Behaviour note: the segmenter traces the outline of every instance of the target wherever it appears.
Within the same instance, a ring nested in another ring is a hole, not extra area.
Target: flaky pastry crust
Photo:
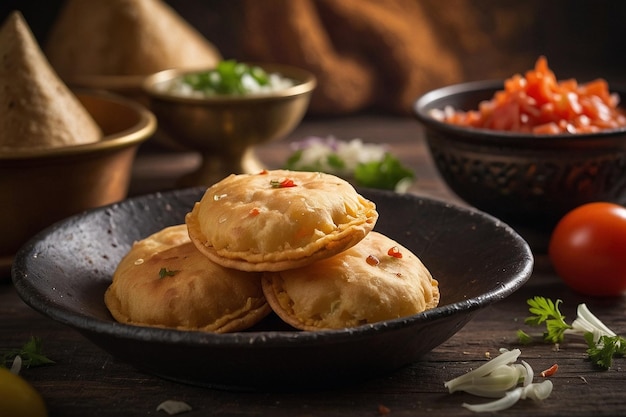
[[[438,281],[434,279],[418,257],[405,247],[385,235],[372,231],[358,244],[335,256],[304,267],[284,271],[264,273],[262,281],[265,295],[274,312],[285,322],[298,329],[307,330],[337,329],[358,326],[412,315],[436,307],[439,301]]]
[[[238,331],[251,327],[271,312],[262,292],[259,274],[228,269],[214,263],[200,253],[189,240],[186,224],[166,228],[145,239],[135,243],[119,264],[114,274],[112,283],[105,293],[105,302],[110,312],[117,321],[128,324],[222,333]]]
[[[215,262],[226,267],[250,271],[277,271],[299,267],[334,255],[355,245],[372,230],[378,217],[375,204],[360,195],[350,183],[333,175],[315,172],[299,172],[283,170],[275,170],[252,174],[232,175],[208,188],[201,200],[186,217],[190,238],[201,252]]]

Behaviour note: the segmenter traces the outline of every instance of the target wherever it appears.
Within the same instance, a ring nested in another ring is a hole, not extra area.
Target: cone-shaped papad
[[[51,29],[45,50],[49,60],[63,78],[70,80],[75,77],[94,75],[144,75],[170,68],[211,68],[222,58],[216,48],[168,5],[159,0],[68,0]]]
[[[101,130],[91,116],[65,84],[60,79],[47,60],[21,13],[15,11],[3,22],[0,32],[0,152],[56,147],[96,142],[102,138]]]

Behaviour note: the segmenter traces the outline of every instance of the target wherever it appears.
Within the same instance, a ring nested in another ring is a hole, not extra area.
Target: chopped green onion
[[[182,84],[195,91],[207,96],[218,95],[240,95],[259,92],[265,89],[278,88],[283,88],[292,85],[292,81],[278,75],[269,73],[259,66],[254,65],[250,65],[232,60],[223,60],[213,69],[206,71],[196,72],[185,75],[180,80]]]

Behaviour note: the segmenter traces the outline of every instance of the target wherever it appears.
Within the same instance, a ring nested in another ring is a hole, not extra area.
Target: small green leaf
[[[521,344],[526,345],[530,344],[533,342],[533,338],[521,329],[518,329],[517,334],[518,340]]]
[[[166,276],[170,276],[170,277],[175,275],[180,271],[178,270],[168,270],[168,269],[163,267],[163,268],[160,269],[159,274],[159,278],[162,279],[166,277]]]

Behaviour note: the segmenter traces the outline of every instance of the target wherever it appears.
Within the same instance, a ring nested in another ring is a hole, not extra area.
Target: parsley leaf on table
[[[620,336],[601,336],[597,343],[594,340],[592,333],[589,332],[584,334],[585,341],[587,342],[588,346],[587,352],[592,362],[599,367],[604,369],[608,369],[612,366],[613,356],[624,356],[626,353],[626,339]]]
[[[525,318],[525,323],[532,326],[538,326],[545,322],[546,326],[546,331],[544,334],[544,340],[554,343],[559,343],[563,341],[565,331],[572,328],[565,321],[565,316],[559,311],[559,305],[563,300],[553,301],[543,297],[537,296],[526,301],[530,307],[528,311],[534,315]]]

